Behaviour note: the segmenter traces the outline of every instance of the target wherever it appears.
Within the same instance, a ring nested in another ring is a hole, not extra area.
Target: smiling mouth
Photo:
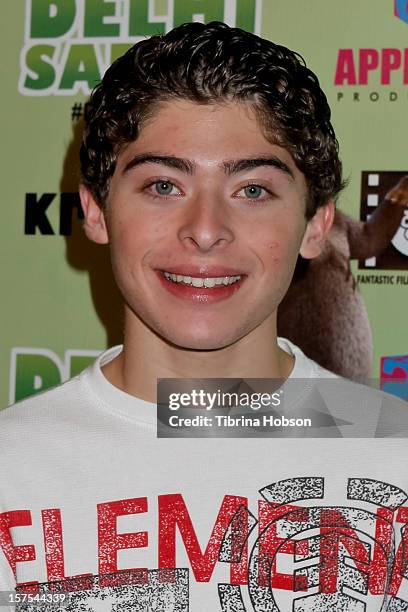
[[[222,269],[221,267],[208,270],[195,268],[184,266],[180,266],[180,269],[174,269],[171,271],[161,269],[156,271],[162,286],[171,294],[178,299],[199,304],[215,304],[231,297],[238,291],[247,278],[247,274],[230,274],[238,271],[233,269]],[[214,275],[219,273],[219,277]]]
[[[210,288],[232,285],[238,282],[242,277],[242,275],[227,276],[219,277],[198,277],[181,275],[163,271],[162,273],[166,279],[175,283],[197,288]]]

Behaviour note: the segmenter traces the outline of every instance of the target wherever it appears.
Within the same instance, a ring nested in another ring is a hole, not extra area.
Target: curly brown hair
[[[174,99],[186,99],[203,104],[230,101],[249,101],[256,112],[262,130],[269,141],[285,148],[290,152],[298,169],[305,175],[309,195],[306,210],[306,218],[312,217],[318,207],[336,198],[344,185],[336,137],[330,121],[331,113],[326,97],[315,74],[307,68],[302,57],[293,51],[237,28],[232,28],[220,21],[207,24],[186,23],[163,35],[157,35],[136,44],[110,66],[99,85],[94,89],[87,107],[85,119],[86,125],[80,154],[83,183],[89,188],[101,206],[105,205],[118,156],[124,145],[137,139],[144,120],[153,115],[158,103]]]

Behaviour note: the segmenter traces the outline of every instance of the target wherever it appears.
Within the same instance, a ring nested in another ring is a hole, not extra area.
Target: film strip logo
[[[384,198],[388,191],[401,179],[406,176],[407,172],[381,171],[363,171],[362,176],[360,219],[363,221],[367,221]],[[408,207],[403,216],[399,227],[391,242],[383,252],[375,257],[359,261],[359,269],[396,270],[408,270]]]

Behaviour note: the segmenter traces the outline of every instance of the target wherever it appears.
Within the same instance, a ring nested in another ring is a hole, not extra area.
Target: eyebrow
[[[275,156],[262,156],[260,157],[223,161],[220,166],[227,175],[232,175],[255,168],[266,166],[273,167],[279,170],[294,180],[294,174],[288,165],[279,158]],[[169,155],[141,154],[133,157],[126,165],[123,171],[124,174],[136,167],[148,163],[162,165],[176,169],[193,176],[197,165],[190,160]]]
[[[141,154],[134,157],[128,162],[123,171],[124,174],[136,167],[148,163],[163,165],[177,169],[187,174],[193,174],[196,166],[191,161],[173,156],[165,156],[149,154]]]
[[[261,157],[227,161],[222,164],[226,173],[230,175],[239,173],[243,171],[264,166],[274,167],[287,175],[294,180],[294,174],[288,165],[279,158],[275,156],[269,156],[267,157]]]

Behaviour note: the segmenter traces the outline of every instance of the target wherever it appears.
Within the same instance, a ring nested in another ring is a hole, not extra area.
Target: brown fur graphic
[[[329,370],[351,379],[359,379],[371,376],[373,353],[372,334],[365,305],[351,271],[350,259],[364,259],[379,255],[388,246],[399,226],[408,202],[408,174],[392,188],[367,222],[358,221],[338,210],[323,252],[318,258],[310,260],[299,259],[292,283],[278,311],[278,334],[298,344],[307,355]]]

